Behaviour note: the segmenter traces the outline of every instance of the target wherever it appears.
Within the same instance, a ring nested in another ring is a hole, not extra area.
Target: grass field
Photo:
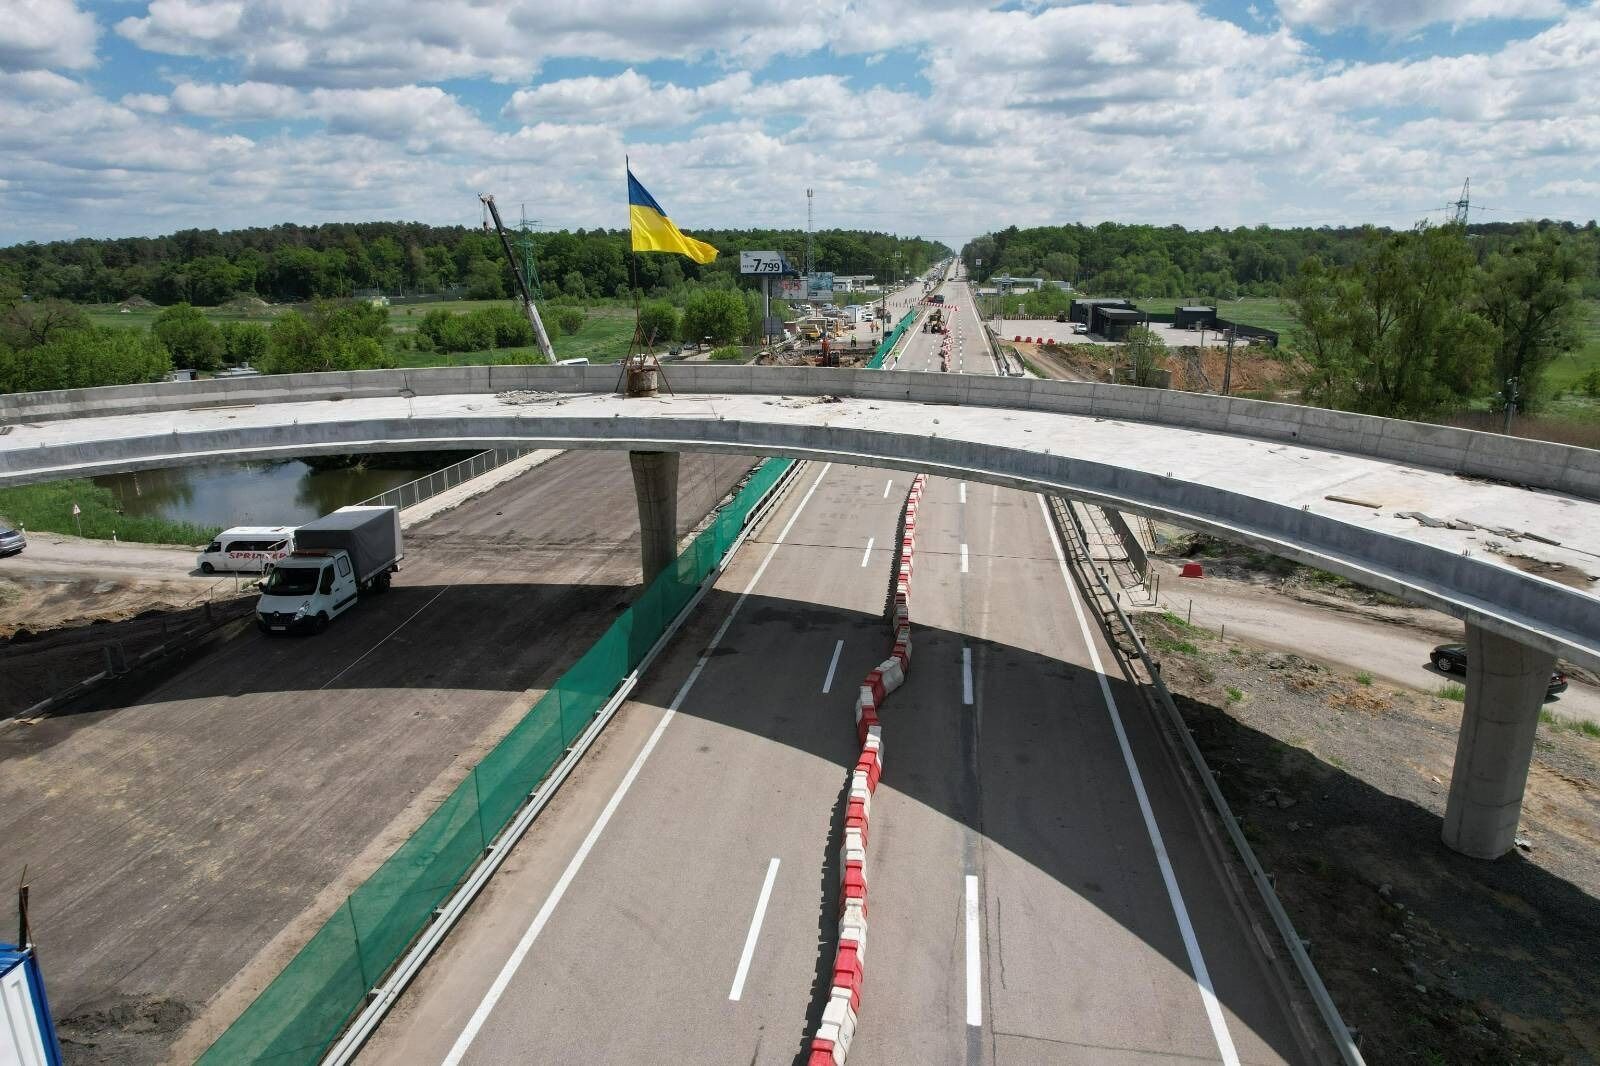
[[[558,359],[587,358],[593,363],[614,363],[625,357],[634,327],[634,315],[631,307],[601,306],[588,309],[582,329],[574,335],[551,336]],[[460,365],[526,364],[538,361],[539,355],[536,346],[467,352],[447,353],[400,350],[394,352],[402,367],[418,367]],[[466,304],[485,306],[506,301],[469,302],[457,301],[445,306],[453,308]]]
[[[1218,301],[1218,316],[1224,319],[1246,325],[1273,330],[1281,334],[1283,340],[1287,340],[1289,331],[1294,327],[1284,301],[1275,297],[1243,297],[1237,300]]]
[[[187,545],[204,545],[219,531],[217,527],[205,527],[153,517],[134,517],[118,513],[113,492],[86,479],[79,479],[0,489],[0,516],[30,532],[55,532],[108,540],[114,537],[126,541]],[[82,513],[75,519],[72,514],[74,503]]]

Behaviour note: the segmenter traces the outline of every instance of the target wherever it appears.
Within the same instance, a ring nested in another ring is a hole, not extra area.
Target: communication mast
[[[813,238],[812,238],[814,219],[813,205],[814,189],[806,188],[807,204],[807,222],[805,256],[805,274],[809,277],[814,271],[815,267],[813,257]]]
[[[1470,177],[1464,181],[1459,200],[1446,205],[1454,209],[1453,222],[1465,226],[1468,222],[1470,203],[1469,191]]]

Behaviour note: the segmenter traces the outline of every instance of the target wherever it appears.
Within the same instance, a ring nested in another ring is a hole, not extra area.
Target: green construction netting
[[[889,334],[885,336],[874,355],[865,366],[869,369],[881,369],[888,355],[899,340],[909,328],[916,316],[916,311],[912,310],[906,314]]]
[[[363,1005],[368,994],[429,924],[434,911],[461,884],[497,836],[683,608],[733,544],[751,514],[795,460],[764,459],[728,505],[545,694],[412,835],[351,896],[198,1061],[203,1066],[250,1063],[295,1066],[317,1063]]]

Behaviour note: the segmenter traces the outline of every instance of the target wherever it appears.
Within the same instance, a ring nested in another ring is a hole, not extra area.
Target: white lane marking
[[[1041,493],[1038,499],[1064,581],[1105,703],[1176,920],[1222,1061],[1228,1066],[1239,1066],[1239,1059],[1224,1016],[1215,994],[1212,982],[1141,776],[1086,619],[1075,584],[1068,569],[1063,549],[1044,497]]]
[[[870,536],[862,556],[861,567],[866,568],[869,564],[875,541],[875,538]]]
[[[547,898],[443,1061],[443,1066],[458,1066],[512,980],[620,803],[721,641],[830,468],[830,463],[825,465],[702,653],[669,706]]]
[[[963,676],[962,680],[963,696],[963,704],[972,705],[974,701],[973,691],[972,656],[970,647],[962,647],[962,666]]]
[[[965,482],[959,482],[959,502],[964,505],[967,501],[967,495],[966,491],[967,487]]]
[[[729,1001],[738,1001],[742,993],[780,862],[778,856],[771,859],[737,968],[729,995]]]
[[[326,689],[356,666],[404,628],[437,600],[441,596],[453,586],[446,585],[385,636],[321,685],[318,690]]]
[[[841,654],[844,640],[840,639],[836,643],[821,691],[824,694],[829,694],[836,670]]]
[[[892,478],[886,482],[883,494],[883,498],[887,498],[890,492],[892,485]]]
[[[965,573],[969,573],[969,555],[968,546],[965,542],[960,545],[960,572]]]
[[[968,874],[965,878],[965,943],[966,965],[966,1021],[969,1026],[981,1028],[982,1022],[978,877]]]

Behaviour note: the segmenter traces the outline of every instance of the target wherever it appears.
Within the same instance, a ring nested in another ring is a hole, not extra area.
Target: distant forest
[[[1105,223],[1096,226],[1072,225],[1020,229],[1015,226],[971,240],[960,253],[968,270],[983,280],[997,274],[1068,281],[1081,291],[1134,297],[1219,298],[1280,295],[1308,258],[1315,257],[1328,266],[1348,266],[1358,261],[1373,237],[1391,232],[1370,227],[1277,229],[1267,227],[1197,230],[1183,228]],[[1586,296],[1600,296],[1600,231],[1593,220],[1583,226],[1548,221],[1537,223],[1495,223],[1470,225],[1465,232],[1481,262],[1533,231],[1552,230],[1575,241],[1590,269],[1584,283]]]
[[[138,296],[158,304],[218,305],[243,295],[281,303],[350,296],[359,290],[379,290],[387,294],[461,292],[475,299],[510,296],[514,282],[496,234],[475,228],[414,223],[370,222],[226,230],[187,230],[155,238],[82,239],[47,243],[27,243],[0,249],[0,287],[37,299],[53,298],[79,303],[111,303]],[[545,296],[584,299],[625,295],[631,290],[626,230],[580,230],[536,233],[535,263]],[[705,267],[677,255],[647,255],[637,258],[637,286],[647,293],[670,292],[684,283],[737,274],[740,250],[783,251],[798,268],[803,262],[806,236],[799,230],[694,230],[693,236],[716,246],[722,255]],[[880,276],[893,268],[897,252],[902,273],[920,272],[952,251],[938,242],[863,231],[825,230],[812,236],[817,271]]]

